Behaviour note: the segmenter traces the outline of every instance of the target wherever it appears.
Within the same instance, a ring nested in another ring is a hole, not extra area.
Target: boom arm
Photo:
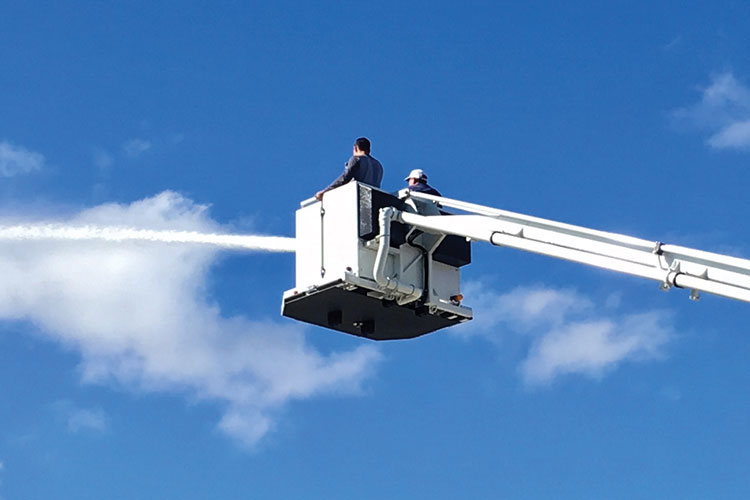
[[[461,216],[422,215],[394,210],[392,220],[413,226],[423,231],[436,234],[458,235],[474,241],[485,241],[497,246],[506,246],[660,281],[663,291],[673,287],[690,289],[690,299],[699,299],[699,291],[750,302],[750,260],[724,255],[566,224],[456,200],[412,191],[402,194],[420,202],[435,203],[464,212]]]

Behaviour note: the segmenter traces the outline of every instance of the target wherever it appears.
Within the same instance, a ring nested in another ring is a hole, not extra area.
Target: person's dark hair
[[[371,145],[369,140],[365,137],[360,137],[355,140],[355,144],[359,150],[360,150],[368,154],[370,153]]]

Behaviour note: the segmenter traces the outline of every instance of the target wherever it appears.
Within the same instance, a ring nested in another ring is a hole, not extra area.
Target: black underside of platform
[[[346,291],[337,286],[341,281],[324,288],[299,294],[285,299],[282,309],[282,315],[301,321],[374,340],[389,340],[414,338],[459,323],[459,318],[454,319],[428,314],[413,304],[399,306],[394,303],[367,296],[365,289]]]

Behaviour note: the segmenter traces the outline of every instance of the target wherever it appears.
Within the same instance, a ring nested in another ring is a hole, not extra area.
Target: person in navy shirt
[[[442,196],[440,192],[427,183],[428,178],[425,172],[421,169],[413,169],[405,179],[407,181],[409,190],[428,194],[436,196]]]
[[[344,172],[327,187],[315,194],[315,199],[322,200],[324,193],[349,182],[353,180],[360,182],[379,188],[383,177],[383,168],[379,161],[372,157],[370,154],[371,145],[369,140],[364,137],[357,138],[353,146],[353,155],[348,161],[345,166]]]

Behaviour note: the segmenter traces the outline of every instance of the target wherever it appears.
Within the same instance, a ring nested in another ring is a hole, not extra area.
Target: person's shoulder
[[[358,156],[353,156],[355,155],[351,156],[347,162],[347,164],[350,168],[351,167],[358,164],[360,161],[360,157]]]
[[[365,156],[371,161],[376,164],[382,166],[379,161],[375,158],[369,155]]]

